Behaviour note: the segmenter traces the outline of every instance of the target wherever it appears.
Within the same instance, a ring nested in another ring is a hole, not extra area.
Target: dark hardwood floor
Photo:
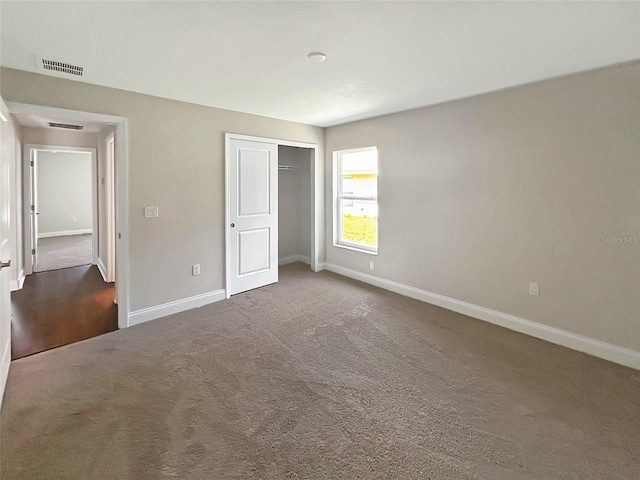
[[[113,303],[115,292],[114,284],[105,283],[97,267],[90,265],[38,273],[28,276],[22,289],[12,293],[12,360],[117,330],[117,306]]]

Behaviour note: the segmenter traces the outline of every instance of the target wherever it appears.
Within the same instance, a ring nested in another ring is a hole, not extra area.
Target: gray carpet
[[[38,261],[36,271],[40,272],[91,264],[93,263],[92,250],[92,234],[83,234],[81,235],[72,235],[42,238],[38,239]]]
[[[281,283],[242,294],[215,304],[15,361],[12,365],[1,418],[2,479],[280,479],[597,479],[640,479],[640,373],[325,272],[315,274],[299,263],[281,268]]]

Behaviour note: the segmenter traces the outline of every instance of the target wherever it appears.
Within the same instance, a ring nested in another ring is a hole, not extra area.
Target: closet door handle
[[[11,266],[11,260],[7,261],[9,262],[4,262],[0,261],[0,269],[6,268]]]
[[[235,226],[235,223],[231,223],[230,226],[232,228],[236,227]]]

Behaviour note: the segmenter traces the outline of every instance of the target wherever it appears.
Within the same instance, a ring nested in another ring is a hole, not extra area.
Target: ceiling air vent
[[[84,76],[84,67],[79,66],[57,61],[42,59],[42,68],[45,70],[56,71],[54,72],[64,73],[76,76]]]
[[[50,127],[66,129],[75,130],[83,130],[84,126],[80,125],[67,124],[54,122],[49,122]]]

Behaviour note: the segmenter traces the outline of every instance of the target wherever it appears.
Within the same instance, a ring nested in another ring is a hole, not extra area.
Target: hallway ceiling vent
[[[49,126],[54,128],[58,128],[74,130],[83,130],[84,126],[80,125],[68,124],[53,122],[49,122]]]
[[[42,67],[44,70],[48,70],[82,77],[84,74],[84,67],[79,66],[57,61],[50,60],[46,59],[42,59]]]

